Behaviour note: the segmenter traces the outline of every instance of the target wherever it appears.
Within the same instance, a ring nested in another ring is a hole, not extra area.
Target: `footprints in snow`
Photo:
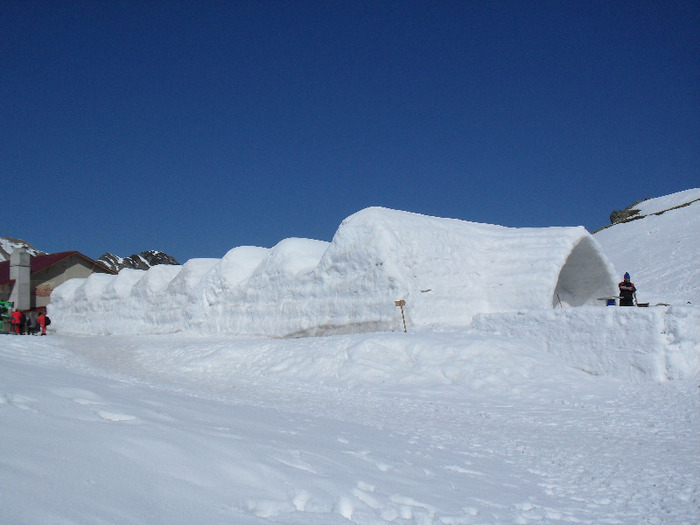
[[[336,437],[338,449],[329,456],[321,455],[303,448],[276,449],[266,457],[276,465],[283,485],[294,484],[285,494],[270,498],[270,494],[257,498],[248,498],[235,508],[260,518],[270,519],[298,512],[313,514],[333,514],[351,523],[419,523],[424,524],[471,523],[479,512],[476,508],[457,505],[451,512],[440,508],[430,500],[423,501],[420,494],[409,495],[404,493],[382,491],[382,485],[396,487],[396,478],[412,479],[416,476],[440,477],[439,471],[450,472],[454,475],[478,478],[485,474],[451,463],[446,463],[441,466],[433,464],[434,459],[422,451],[414,453],[419,464],[394,461],[390,455],[380,460],[381,451],[353,447],[351,441],[345,437]],[[363,472],[361,481],[350,482],[345,474]],[[406,488],[409,494],[413,486],[409,480]],[[456,490],[446,482],[445,491]]]
[[[128,422],[138,420],[136,416],[108,408],[108,403],[104,402],[98,395],[87,390],[72,388],[54,388],[48,392],[57,398],[50,401],[63,400],[69,400],[79,406],[67,411],[65,407],[55,409],[54,413],[62,413],[74,418],[84,420],[119,422]],[[49,410],[56,403],[44,401],[20,394],[8,393],[1,393],[0,398],[0,408],[4,405],[11,407],[36,413]]]
[[[106,403],[96,394],[87,390],[71,388],[59,388],[52,391],[56,396],[68,399],[81,406],[89,407],[96,416],[105,421],[119,422],[136,421],[136,416],[102,408]]]
[[[3,393],[5,394],[0,394],[0,405],[6,405],[22,410],[26,410],[34,412],[39,412],[30,405],[35,401],[35,399],[19,394]]]
[[[297,489],[289,494],[290,500],[248,499],[242,508],[247,512],[261,518],[270,519],[280,515],[295,512],[303,512],[315,514],[336,514],[353,523],[378,522],[397,522],[397,521],[428,524],[437,523],[462,523],[462,521],[436,520],[437,511],[433,506],[418,501],[413,498],[396,494],[384,495],[376,493],[376,486],[360,481],[346,495],[334,496],[319,493],[316,498],[309,490]],[[474,516],[476,513],[475,509],[463,509],[467,515]]]

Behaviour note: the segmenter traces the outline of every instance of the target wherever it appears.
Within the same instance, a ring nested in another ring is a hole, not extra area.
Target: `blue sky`
[[[21,237],[47,252],[78,250],[95,259],[108,250],[122,257],[148,249],[164,250],[182,262],[194,257],[219,257],[241,244],[270,247],[288,236],[330,240],[343,218],[374,205],[444,217],[515,226],[585,225],[590,231],[606,224],[610,212],[644,198],[700,186],[700,4],[696,1],[657,2],[563,1],[406,1],[126,1],[0,1],[0,158],[5,190],[0,236]]]

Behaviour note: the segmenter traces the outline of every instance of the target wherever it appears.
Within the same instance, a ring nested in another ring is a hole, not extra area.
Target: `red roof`
[[[97,267],[104,273],[116,274],[117,273],[97,261],[93,260],[86,256],[76,251],[70,251],[30,257],[30,271],[32,275],[57,263],[62,260],[75,255],[83,259],[92,265]],[[10,261],[0,262],[0,285],[7,284],[13,282],[10,278]]]

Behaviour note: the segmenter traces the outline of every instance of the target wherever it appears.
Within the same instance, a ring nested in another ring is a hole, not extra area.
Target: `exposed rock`
[[[125,268],[147,270],[154,266],[163,264],[174,265],[179,265],[178,261],[173,257],[161,251],[153,250],[149,250],[123,258],[110,253],[106,253],[99,257],[97,260],[109,268],[117,272]]]
[[[610,215],[610,223],[615,224],[621,222],[626,221],[640,213],[638,209],[632,209],[628,208],[624,210],[614,210]]]

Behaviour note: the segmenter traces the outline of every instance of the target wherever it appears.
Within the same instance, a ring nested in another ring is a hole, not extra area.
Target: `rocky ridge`
[[[102,255],[96,260],[105,266],[117,272],[125,268],[147,270],[153,266],[162,264],[179,265],[179,262],[173,257],[164,252],[155,250],[148,250],[126,257],[120,257],[109,252]],[[12,252],[16,249],[24,248],[31,256],[47,255],[48,252],[43,251],[36,248],[30,243],[22,239],[10,237],[0,237],[0,262],[9,260]]]
[[[97,259],[100,263],[117,272],[125,268],[143,270],[147,270],[154,266],[163,264],[174,265],[179,265],[178,261],[173,257],[161,251],[153,250],[148,250],[123,258],[108,252],[104,254]]]
[[[10,260],[10,255],[15,249],[24,248],[26,252],[33,256],[42,255],[46,255],[46,252],[36,249],[32,244],[22,239],[7,237],[0,237],[0,262]]]

